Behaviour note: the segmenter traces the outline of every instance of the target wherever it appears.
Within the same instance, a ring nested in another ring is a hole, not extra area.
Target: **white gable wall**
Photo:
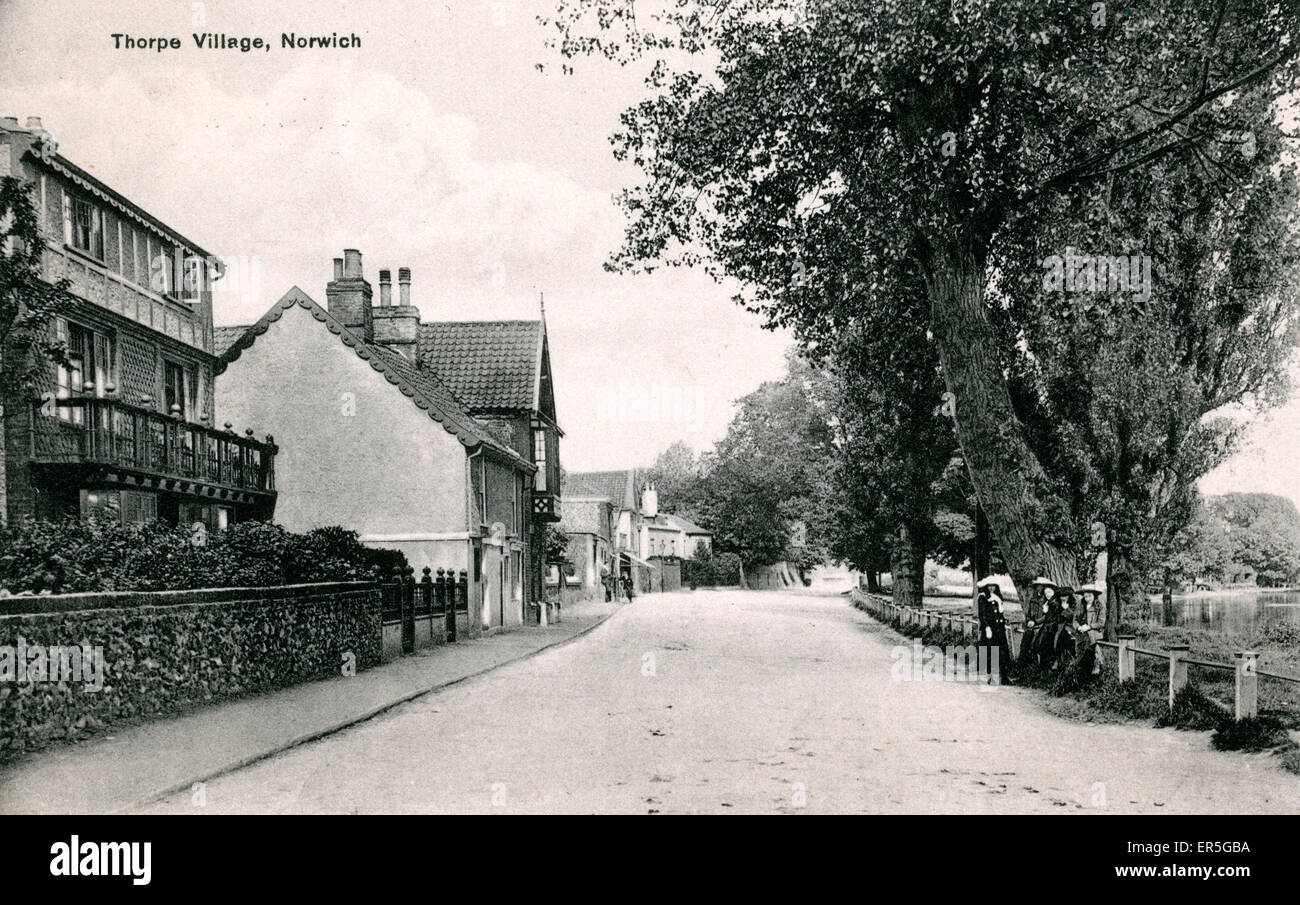
[[[376,545],[403,549],[419,577],[421,567],[467,569],[469,556],[465,446],[301,306],[292,305],[216,380],[217,411],[237,412],[241,423],[252,427],[257,435],[272,434],[280,450],[276,458],[276,521],[294,532],[334,524],[356,531]]]

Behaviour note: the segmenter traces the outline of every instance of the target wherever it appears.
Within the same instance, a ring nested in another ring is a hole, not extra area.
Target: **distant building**
[[[564,567],[566,597],[582,599],[602,599],[605,592],[605,581],[617,572],[616,553],[611,540],[616,519],[614,503],[603,497],[575,496],[573,491],[566,487],[563,516],[560,527],[569,537],[568,562],[562,567],[558,565],[550,567],[553,574],[547,581],[556,588],[560,587],[559,570]]]
[[[682,516],[669,514],[660,514],[652,518],[643,520],[644,537],[642,547],[651,556],[663,556],[690,559],[694,558],[701,543],[707,551],[712,549],[712,533]]]
[[[76,303],[48,327],[45,339],[65,344],[68,364],[44,368],[28,394],[13,394],[4,400],[3,503],[10,520],[29,516],[48,520],[76,514],[132,524],[157,519],[218,529],[241,519],[270,519],[275,506],[275,444],[221,425],[221,412],[238,413],[237,407],[217,408],[214,397],[213,283],[225,268],[219,259],[57,152],[38,118],[29,117],[24,128],[13,118],[0,118],[0,177],[15,176],[33,187],[46,247],[43,277],[50,282],[68,279]]]
[[[648,554],[643,545],[645,540],[643,503],[645,499],[646,483],[644,473],[637,469],[612,471],[578,472],[566,474],[564,493],[568,497],[578,497],[608,500],[613,508],[613,537],[615,576],[631,583],[636,593],[646,593],[651,587],[650,571],[654,568],[647,558]]]

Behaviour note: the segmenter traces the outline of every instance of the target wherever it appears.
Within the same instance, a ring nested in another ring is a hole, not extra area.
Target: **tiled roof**
[[[635,470],[620,470],[618,471],[586,472],[571,472],[565,474],[562,489],[563,496],[587,496],[598,497],[610,500],[618,508],[636,508],[636,496],[635,492],[636,474]]]
[[[702,527],[688,519],[682,516],[674,514],[666,514],[664,517],[671,523],[675,524],[678,528],[688,534],[708,535],[712,536],[712,532],[707,529]]]
[[[560,529],[568,534],[580,533],[596,535],[608,539],[608,528],[601,514],[601,510],[608,504],[602,500],[573,500],[566,497],[563,503]]]
[[[297,305],[307,310],[320,322],[401,392],[468,447],[486,446],[522,464],[528,464],[512,449],[493,438],[483,426],[464,410],[449,390],[434,376],[424,372],[399,354],[376,344],[366,342],[330,316],[328,312],[295,286],[258,321],[246,330],[220,357],[219,369],[223,370],[233,362],[291,307]]]
[[[475,412],[496,409],[535,409],[544,332],[542,320],[530,321],[431,322],[422,324],[419,331],[417,356],[421,367],[436,374],[468,409]]]
[[[247,324],[239,326],[220,326],[214,327],[214,344],[213,355],[220,357],[233,345],[238,341],[249,328]]]

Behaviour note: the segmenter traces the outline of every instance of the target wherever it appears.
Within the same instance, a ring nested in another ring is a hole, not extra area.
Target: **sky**
[[[725,432],[734,400],[782,374],[789,335],[762,329],[762,320],[731,302],[731,290],[700,273],[671,268],[646,275],[608,275],[601,266],[621,240],[623,219],[611,198],[637,178],[637,170],[614,160],[609,139],[623,110],[642,96],[640,75],[604,62],[580,63],[574,76],[563,75],[536,17],[551,10],[551,0],[457,0],[447,3],[311,0],[282,3],[170,0],[0,0],[0,116],[40,116],[63,154],[230,265],[213,302],[218,325],[249,323],[296,284],[322,304],[333,258],[356,247],[373,284],[381,267],[413,270],[412,299],[427,320],[535,318],[544,293],[565,468],[572,471],[646,464],[676,439],[706,449]],[[283,33],[359,36],[360,48],[291,50],[279,46]],[[190,36],[197,32],[264,38],[270,51],[199,50]],[[179,50],[116,48],[112,35],[181,38]]]
[[[622,110],[642,97],[639,74],[598,61],[579,61],[575,75],[563,76],[536,17],[551,10],[553,0],[455,0],[449,3],[305,0],[267,4],[237,0],[0,0],[0,115],[41,116],[63,154],[231,265],[215,301],[217,324],[247,323],[257,318],[294,284],[322,303],[332,261],[346,246],[360,249],[372,284],[380,267],[413,269],[412,299],[427,319],[533,318],[544,293],[566,470],[644,465],[676,439],[706,449],[725,432],[734,400],[783,373],[788,334],[763,330],[761,319],[732,304],[729,290],[699,273],[674,268],[638,276],[606,274],[601,266],[622,236],[622,216],[611,200],[638,172],[614,160],[609,140]],[[1294,400],[1254,426],[1240,454],[1201,482],[1205,492],[1254,491],[1282,493],[1299,503],[1300,401]],[[289,50],[279,47],[284,33],[358,35],[360,48]],[[190,37],[195,31],[265,39],[270,51],[198,50]],[[115,49],[112,34],[179,38],[181,50]]]

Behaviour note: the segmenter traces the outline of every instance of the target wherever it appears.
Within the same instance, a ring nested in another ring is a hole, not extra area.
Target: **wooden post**
[[[1169,688],[1168,701],[1170,709],[1173,708],[1175,696],[1188,684],[1188,668],[1185,660],[1185,656],[1190,648],[1188,644],[1173,644],[1165,646],[1169,656]]]
[[[1236,655],[1236,669],[1235,718],[1239,721],[1245,718],[1258,716],[1258,653],[1254,651],[1239,651]]]
[[[1133,649],[1133,644],[1135,640],[1135,636],[1131,634],[1120,634],[1118,638],[1118,678],[1120,683],[1134,681],[1136,673],[1136,655]]]

